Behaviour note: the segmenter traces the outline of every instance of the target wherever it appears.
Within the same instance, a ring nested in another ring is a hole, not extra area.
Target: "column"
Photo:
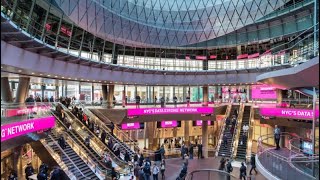
[[[46,86],[45,85],[41,85],[41,93],[42,101],[43,101],[45,97],[44,96],[44,92],[46,88]]]
[[[185,144],[189,146],[190,140],[190,126],[191,128],[190,122],[191,122],[193,121],[185,120],[184,122],[185,126],[184,124],[184,130]]]
[[[155,136],[157,130],[156,127],[156,123],[158,123],[154,121],[152,122],[148,122],[146,123],[146,127],[145,127],[147,132],[146,133],[146,137],[144,138],[148,137],[148,146],[147,148],[152,150],[156,150],[154,149],[158,148],[158,141],[156,137]]]
[[[1,77],[1,97],[2,101],[6,103],[10,103],[14,101],[13,100],[11,89],[9,83],[8,77]]]
[[[203,89],[203,106],[208,106],[209,99],[208,92],[209,94],[209,90],[208,86],[204,86],[202,87]]]
[[[108,98],[108,86],[104,84],[102,84],[102,90],[103,104],[105,104]]]
[[[282,90],[281,89],[277,89],[276,92],[277,98],[277,102],[276,100],[277,104],[278,104],[282,102],[282,97],[283,99],[282,94]]]
[[[55,95],[56,95],[55,99],[59,99],[59,86],[56,86],[56,88],[55,92],[56,90]]]
[[[203,154],[204,158],[208,158],[208,122],[207,120],[203,120],[202,123],[202,138]]]
[[[92,101],[91,99],[93,105],[94,101],[94,84],[92,82],[92,86],[91,97]]]
[[[113,102],[114,90],[114,86],[116,85],[109,85],[108,88],[109,86],[109,90],[107,96],[107,108],[112,108],[113,106]]]
[[[126,105],[126,87],[127,86],[123,85],[122,98],[122,107],[125,107]]]
[[[19,84],[17,89],[15,102],[18,103],[24,103],[27,97],[29,89],[30,78],[28,77],[19,77]]]

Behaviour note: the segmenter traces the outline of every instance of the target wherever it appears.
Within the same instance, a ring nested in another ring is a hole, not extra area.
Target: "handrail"
[[[226,172],[226,171],[214,169],[197,169],[199,170],[194,170],[188,173],[185,179],[188,180],[193,180],[193,174],[200,172],[206,172],[211,173],[209,172],[219,173],[223,174],[230,177],[230,178],[234,178],[238,179],[237,177],[233,176],[233,175]],[[206,177],[208,177],[208,180],[210,180],[213,178],[210,178],[210,175]]]
[[[106,170],[110,170],[110,171],[112,170],[104,165],[101,160],[97,159],[87,147],[87,146],[84,145],[83,142],[76,137],[73,132],[69,131],[70,134],[67,133],[69,132],[64,133],[65,136],[67,136],[66,140],[67,141],[65,142],[72,141],[68,143],[72,145],[69,146],[78,154],[80,158],[87,162],[87,164],[89,164],[89,160],[94,167],[92,167],[96,175],[102,177],[106,177]],[[59,123],[63,128],[67,130],[68,129],[54,113],[53,113]],[[78,148],[79,152],[77,153],[76,149],[72,148],[75,146]],[[61,134],[57,132],[59,131],[59,128],[56,127],[58,130],[54,130],[59,134]],[[100,169],[99,165],[104,168],[104,170]],[[97,173],[97,170],[99,170],[101,174]],[[76,142],[74,139],[75,139],[79,142]],[[70,136],[71,133],[73,137]],[[79,143],[81,144],[79,145],[78,143]],[[90,155],[90,156],[88,155],[89,153]],[[83,158],[85,157],[86,159]],[[80,146],[81,145],[83,146]]]
[[[60,104],[65,111],[69,112],[69,113],[65,113],[69,118],[76,121],[82,125],[81,129],[85,129],[88,134],[90,134],[91,137],[94,137],[94,141],[97,145],[91,147],[95,147],[93,149],[99,152],[96,148],[100,148],[100,150],[101,151],[106,150],[107,150],[110,156],[112,156],[111,158],[115,161],[117,165],[122,166],[120,167],[125,168],[127,167],[127,163],[122,160],[115,155],[101,140],[101,139],[96,136],[96,134],[90,131],[87,126],[83,125],[81,121],[76,117],[74,116],[72,112],[69,111],[63,104],[59,103],[57,104]],[[70,114],[74,117],[72,119],[69,115]],[[78,133],[81,138],[82,136],[82,134],[80,133]],[[100,152],[100,154],[101,155],[102,153]],[[99,154],[98,152],[97,154]],[[82,141],[81,142],[82,144]]]
[[[218,143],[216,147],[217,147],[217,152],[216,150],[215,156],[219,156],[218,155],[220,148],[220,147],[222,143],[223,134],[225,130],[226,124],[226,122],[225,124],[227,118],[229,118],[231,109],[232,109],[232,104],[229,104],[227,107],[225,115],[223,122],[223,124],[221,128],[220,127],[219,138]]]
[[[246,153],[246,161],[249,162],[251,157],[252,147],[253,130],[254,116],[254,110],[253,106],[251,106],[250,111],[250,115],[249,122],[248,127],[249,125],[248,136],[247,146]]]
[[[49,152],[54,158],[63,170],[68,172],[67,174],[70,179],[76,179],[75,175],[67,169],[62,167],[67,167],[65,163],[60,159],[62,158],[58,159],[56,154],[49,144],[50,143],[46,143],[45,144],[46,140],[42,139],[40,141]],[[63,153],[66,158],[67,156],[67,158],[81,175],[86,179],[90,179],[82,173],[82,172],[74,163],[70,158],[60,146],[53,138],[51,135],[48,135],[48,136],[52,141],[59,149],[59,151]],[[72,175],[71,177],[69,176],[70,174]],[[59,157],[61,157],[61,156],[57,156]]]
[[[240,133],[242,121],[244,110],[244,103],[242,103],[239,107],[239,112],[238,114],[236,126],[234,130],[232,139],[233,145],[231,153],[231,158],[235,158],[237,152],[239,139],[240,137]]]
[[[130,145],[132,143],[134,147],[133,151],[140,151],[140,148],[136,145],[137,143],[133,140],[125,133],[119,128],[115,125],[114,128],[114,135],[118,137],[121,141],[121,136],[122,138],[123,136],[122,141],[129,141]],[[98,110],[96,112],[104,118],[111,122],[112,122],[111,120]],[[93,113],[89,110],[86,112],[90,112],[91,115],[95,117],[95,119],[101,121],[100,118],[99,118]],[[103,123],[101,123],[104,128],[110,131],[106,131],[108,132],[111,131],[110,128],[109,128]],[[83,109],[86,109],[84,105],[82,103],[78,103],[83,106]],[[116,134],[121,134],[119,135]]]

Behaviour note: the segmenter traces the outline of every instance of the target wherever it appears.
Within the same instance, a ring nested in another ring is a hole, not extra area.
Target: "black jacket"
[[[252,167],[256,167],[255,158],[255,156],[251,156],[251,165]]]
[[[242,174],[246,176],[246,167],[245,166],[241,166],[240,169],[240,174]]]

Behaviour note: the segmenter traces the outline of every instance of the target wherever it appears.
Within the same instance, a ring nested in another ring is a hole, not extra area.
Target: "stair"
[[[233,145],[233,135],[231,134],[229,129],[225,128],[223,134],[223,135],[227,135],[228,138],[227,143],[227,147],[225,148],[223,144],[223,140],[222,142],[219,149],[218,156],[232,157],[231,156],[232,154],[231,153]],[[232,119],[233,112],[237,109],[238,111],[240,107],[239,105],[232,105],[230,112],[229,118]],[[235,128],[237,125],[236,123]]]
[[[242,138],[243,134],[243,128],[242,130],[243,125],[247,124],[248,125],[249,125],[250,117],[250,111],[251,107],[249,106],[245,106],[244,109],[242,120],[242,121],[239,139],[237,150],[236,158],[239,159],[244,159],[246,158],[246,154],[247,146],[248,138],[246,142],[247,143],[243,143],[241,146],[240,142]]]
[[[67,143],[65,150],[64,148],[64,151],[71,160],[71,162],[63,153],[61,160],[66,164],[71,172],[75,175],[77,179],[83,179],[83,177],[78,170],[74,169],[72,162],[73,162],[84,175],[91,179],[99,179],[95,174],[79,156],[75,152]],[[60,151],[59,147],[55,144],[50,143],[53,142],[50,136],[57,142],[59,138],[51,132],[50,133],[50,134],[45,138],[48,143],[55,152],[60,152]]]

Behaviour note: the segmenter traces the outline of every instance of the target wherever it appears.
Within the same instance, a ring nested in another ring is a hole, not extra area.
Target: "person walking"
[[[157,100],[157,96],[155,96],[154,99],[154,105],[156,108],[157,104],[156,106]]]
[[[113,122],[112,121],[110,125],[111,133],[112,137],[114,134],[113,133],[115,126]]]
[[[158,176],[159,170],[160,172],[158,165],[157,167],[156,163],[154,163],[153,170],[153,180],[158,180]]]
[[[164,175],[165,171],[165,161],[163,158],[160,164],[161,172],[161,176],[162,180],[165,178],[165,173]]]
[[[250,164],[251,164],[251,168],[249,174],[252,175],[252,170],[254,170],[257,175],[256,165],[255,160],[255,154],[252,154]]]
[[[274,150],[279,150],[280,148],[280,144],[279,146],[280,140],[280,133],[281,135],[280,127],[279,129],[277,125],[275,125],[274,134],[275,141],[276,145],[276,149]]]
[[[226,134],[224,134],[223,137],[223,142],[224,148],[228,148],[227,147],[228,138]]]
[[[139,178],[139,172],[140,168],[138,164],[139,163],[136,163],[134,169],[134,175],[136,178],[136,180],[140,179]]]
[[[218,170],[225,170],[225,164],[226,162],[225,157],[222,157],[221,161],[220,159],[220,164]]]
[[[102,130],[101,136],[101,140],[104,144],[105,143],[106,135],[106,134],[105,130]]]
[[[230,160],[228,158],[226,161],[227,166],[226,164],[226,171],[228,174],[232,174],[231,173],[233,170],[233,168]],[[230,180],[230,175],[228,175],[227,178],[227,180]]]
[[[199,143],[198,146],[198,159],[202,158],[202,144]]]
[[[175,96],[173,97],[174,107],[177,107],[177,97]]]
[[[242,178],[245,180],[246,180],[246,169],[247,171],[246,167],[242,161],[240,169],[240,179],[242,180]]]
[[[189,151],[189,159],[193,159],[193,144],[190,144]]]

